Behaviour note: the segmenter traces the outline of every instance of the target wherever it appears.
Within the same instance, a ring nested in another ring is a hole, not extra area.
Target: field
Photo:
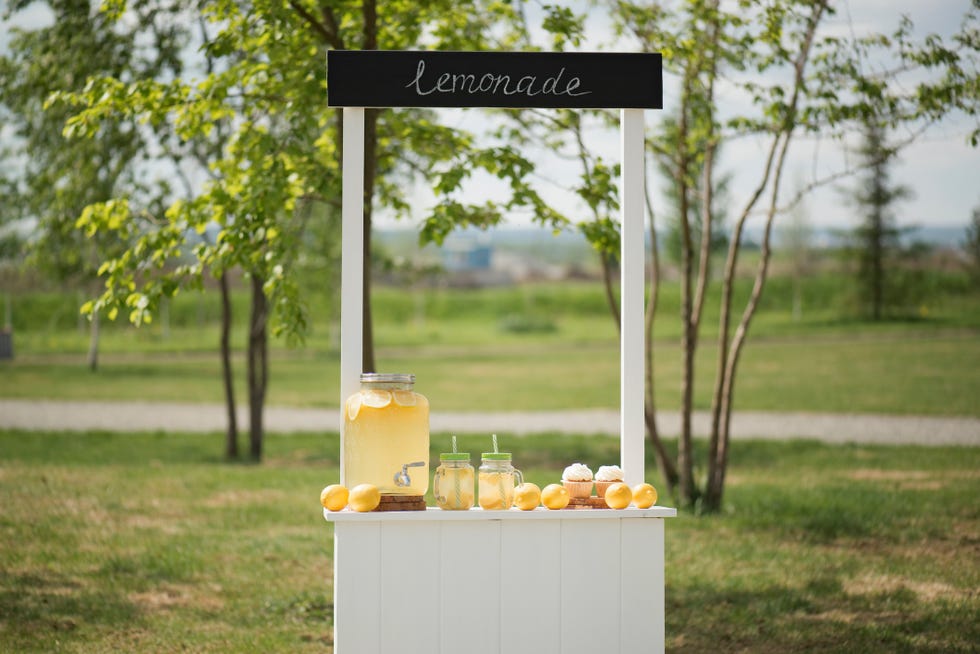
[[[410,289],[379,287],[375,294],[377,361],[381,370],[415,372],[419,390],[442,410],[551,409],[618,406],[619,341],[598,283],[579,282],[484,289]],[[980,294],[959,276],[950,276],[911,314],[879,323],[857,320],[841,302],[841,277],[816,277],[806,282],[803,317],[795,320],[790,311],[790,280],[776,276],[771,282],[742,358],[735,409],[980,416],[976,393],[980,385]],[[103,329],[100,370],[93,375],[83,366],[88,337],[76,327],[74,296],[38,294],[20,299],[15,317],[15,361],[3,363],[0,396],[219,402],[223,399],[217,355],[216,297],[185,295],[169,309],[170,322],[139,329],[114,324]],[[304,346],[292,348],[273,341],[269,396],[271,405],[336,406],[339,400],[337,335],[329,320],[329,307],[313,305],[313,330]],[[681,352],[679,341],[677,288],[672,285],[663,288],[654,335],[655,376],[658,408],[675,410],[680,404]],[[708,298],[696,363],[695,407],[708,408],[714,379],[717,328],[717,287]],[[241,351],[247,305],[243,295],[235,295],[237,392],[243,402],[245,364]]]
[[[0,433],[0,652],[331,652],[332,598],[332,527],[323,521],[318,501],[320,487],[337,479],[337,434],[268,436],[266,460],[259,466],[221,463],[221,435]],[[699,519],[683,514],[667,523],[667,649],[672,652],[973,652],[980,637],[976,616],[980,610],[980,452],[974,449],[894,447],[834,447],[806,442],[784,443],[740,442],[733,455],[726,513]],[[507,442],[519,466],[539,485],[556,479],[567,460],[579,459],[597,464],[616,458],[616,440],[542,435]],[[447,435],[434,435],[433,453],[447,447]]]
[[[338,435],[266,435],[264,462],[258,465],[226,463],[221,434],[0,433],[0,652],[323,652],[332,650],[332,527],[323,521],[317,497],[322,486],[337,481]],[[739,441],[733,451],[723,513],[699,518],[684,512],[667,527],[667,634],[669,652],[976,652],[980,607],[980,449],[879,447]],[[938,278],[920,303],[880,324],[855,318],[840,277],[818,275],[806,281],[802,317],[790,314],[790,281],[774,277],[744,353],[735,409],[980,416],[980,294],[958,274]],[[415,372],[435,411],[615,407],[618,402],[618,340],[598,284],[581,282],[477,290],[376,288],[378,363],[383,370]],[[149,329],[105,326],[98,373],[84,367],[87,337],[77,324],[75,295],[51,291],[15,298],[15,360],[0,363],[0,397],[221,402],[215,296],[181,296]],[[326,297],[312,304],[313,330],[302,347],[273,346],[269,404],[334,407],[338,400],[338,352]],[[566,463],[579,459],[595,466],[618,460],[618,442],[610,438],[543,434],[519,439],[503,435],[527,478],[540,484],[555,481]],[[677,288],[665,287],[655,328],[657,408],[678,408],[680,361]],[[708,407],[717,331],[716,287],[709,296],[697,362],[696,407]],[[235,293],[235,363],[239,402],[244,399],[244,294]],[[448,434],[434,434],[432,453],[446,450]],[[647,478],[662,487],[650,460]]]

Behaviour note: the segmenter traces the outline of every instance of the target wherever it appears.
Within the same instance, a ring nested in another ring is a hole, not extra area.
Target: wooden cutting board
[[[422,496],[382,495],[380,503],[378,507],[373,510],[379,512],[394,511],[422,511],[426,510],[425,498]]]
[[[588,498],[570,498],[568,506],[564,509],[605,509],[609,508],[604,499],[596,496],[592,496]]]

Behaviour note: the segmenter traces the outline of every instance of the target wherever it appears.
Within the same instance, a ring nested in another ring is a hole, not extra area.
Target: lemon
[[[631,502],[633,498],[631,489],[626,483],[618,482],[613,484],[606,490],[604,498],[608,506],[613,509],[625,509]]]
[[[569,497],[567,489],[563,486],[559,484],[550,484],[541,491],[541,501],[547,509],[557,510],[565,508],[569,502]]]
[[[643,509],[648,508],[656,504],[658,497],[657,491],[650,483],[641,483],[634,486],[632,490],[634,503],[636,507]]]
[[[392,393],[386,390],[364,390],[366,391],[361,391],[362,403],[366,406],[378,409],[384,408],[390,404],[392,400]]]
[[[541,489],[535,484],[527,482],[520,485],[515,489],[513,503],[518,508],[525,511],[532,510],[538,507],[541,501]]]
[[[348,400],[346,404],[347,414],[349,420],[352,421],[356,420],[362,404],[360,393],[354,393]]]
[[[391,392],[396,405],[404,407],[414,407],[418,404],[417,396],[413,391],[401,390],[393,390]]]
[[[349,492],[349,505],[352,510],[359,512],[366,512],[373,511],[380,503],[380,493],[378,488],[372,484],[365,483],[356,486]]]
[[[322,491],[320,497],[322,506],[331,511],[340,511],[347,505],[349,494],[348,490],[345,486],[338,484],[332,484],[327,486]]]

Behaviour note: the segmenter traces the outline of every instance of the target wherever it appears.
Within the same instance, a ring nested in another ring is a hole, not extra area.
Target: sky
[[[909,186],[914,196],[895,206],[898,224],[913,226],[966,226],[974,209],[980,206],[980,149],[969,146],[967,136],[973,123],[963,116],[932,127],[912,145],[901,151],[891,170],[893,183]],[[919,36],[934,32],[947,37],[957,30],[970,0],[850,0],[837,3],[837,14],[826,26],[831,31],[860,34],[871,29],[888,32],[897,25],[902,13],[912,18]],[[785,173],[784,194],[816,177],[841,169],[849,156],[838,142],[809,137],[795,141]],[[731,214],[744,204],[759,179],[759,166],[764,155],[764,143],[742,140],[725,144],[718,171],[731,174],[730,197]],[[820,189],[808,195],[800,210],[814,228],[848,228],[858,224],[854,208],[847,200],[845,189],[854,185],[854,179]],[[540,152],[530,153],[542,162],[541,193],[559,209],[571,215],[581,215],[582,207],[562,186],[562,179],[574,179],[579,173],[575,165]],[[587,25],[588,39],[581,50],[632,49],[629,43],[614,43],[609,17],[594,9]],[[593,131],[588,144],[610,161],[618,161],[619,137],[615,131]],[[43,24],[51,18],[41,3],[36,3],[16,16],[16,24],[28,28]],[[449,121],[476,130],[481,120],[474,111],[447,115]],[[656,211],[663,213],[661,182],[654,178],[649,189]],[[426,206],[432,198],[424,189],[415,189],[412,205]],[[381,226],[410,226],[414,220],[397,222],[384,214],[378,218]],[[0,26],[0,52],[5,50],[9,35],[6,26]],[[509,223],[519,225],[530,223],[528,217],[516,216]],[[669,84],[665,91],[665,107],[673,105]],[[660,117],[647,111],[647,125],[653,125]],[[7,137],[7,126],[0,126],[0,138]],[[494,194],[493,182],[480,180]],[[579,9],[584,3],[578,1],[567,4]],[[761,216],[749,221],[759,224]]]

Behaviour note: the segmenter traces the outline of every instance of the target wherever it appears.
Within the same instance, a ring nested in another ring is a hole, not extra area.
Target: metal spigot
[[[400,472],[396,472],[394,476],[395,485],[400,487],[405,486],[411,486],[411,479],[408,472],[408,467],[418,467],[425,466],[425,461],[417,461],[419,462],[408,463],[404,464]]]

